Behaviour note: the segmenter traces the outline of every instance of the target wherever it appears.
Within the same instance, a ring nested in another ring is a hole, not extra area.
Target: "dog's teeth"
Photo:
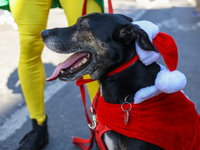
[[[77,68],[81,66],[87,62],[89,60],[85,58],[84,58],[81,63],[80,63],[76,66],[75,67],[71,67],[70,70],[72,71]],[[62,72],[61,71],[61,73],[62,73]]]
[[[63,70],[61,70],[61,74],[64,74],[66,72]]]
[[[84,64],[89,60],[86,58],[84,58],[81,63],[80,62],[77,66],[71,67],[68,71],[69,73],[73,73],[74,72],[74,68],[75,69],[82,66]],[[60,72],[61,74],[65,74],[66,71],[62,70]]]
[[[87,59],[85,57],[82,62],[82,64],[86,63],[87,61]]]

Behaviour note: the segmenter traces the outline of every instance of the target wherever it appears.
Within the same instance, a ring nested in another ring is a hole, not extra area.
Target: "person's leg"
[[[33,128],[31,132],[27,133],[27,134],[19,144],[18,149],[21,149],[25,147],[28,149],[37,150],[44,146],[48,143],[48,137],[47,124],[45,112],[44,101],[45,74],[44,67],[41,60],[41,55],[43,48],[43,43],[40,37],[41,31],[46,28],[48,14],[51,4],[51,0],[10,0],[10,5],[13,16],[19,28],[20,44],[20,57],[18,69],[18,72],[21,83],[22,88],[26,103],[32,120],[32,124]]]
[[[70,26],[76,23],[77,19],[82,15],[82,11],[84,0],[60,0],[61,5],[64,10],[68,21],[68,25]],[[87,5],[87,13],[98,12],[102,13],[102,8],[93,0],[88,0]],[[91,101],[92,101],[97,91],[99,86],[97,81],[90,83],[87,84],[87,86]],[[90,78],[89,74],[83,77],[86,78]]]
[[[70,26],[76,23],[77,19],[82,15],[82,12],[84,0],[60,0],[61,5],[64,10],[68,21],[68,25]],[[100,12],[101,14],[102,10],[102,9],[99,4],[94,1],[96,0],[87,0],[87,13]]]
[[[88,0],[87,3],[87,14],[97,12],[102,13],[102,9],[98,3],[94,0]]]
[[[76,23],[77,19],[81,16],[82,12],[82,9],[84,0],[60,0],[60,3],[62,7],[64,10],[65,14],[67,18],[68,24],[68,26],[71,26]]]
[[[48,14],[51,4],[51,0],[10,0],[10,5],[13,16],[19,28],[20,42],[20,57],[18,71],[19,76],[24,96],[32,119],[36,119],[40,125],[46,118],[44,109],[44,97],[45,75],[44,68],[41,59],[41,54],[44,46],[40,36],[41,31],[46,28]]]

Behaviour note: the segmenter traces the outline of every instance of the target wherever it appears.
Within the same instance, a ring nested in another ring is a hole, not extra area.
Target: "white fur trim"
[[[161,55],[158,51],[158,53],[153,51],[147,51],[143,50],[139,47],[137,43],[136,44],[136,51],[138,55],[140,60],[141,60],[143,64],[147,66],[151,64],[157,60],[161,57]]]
[[[141,21],[136,21],[132,22],[132,23],[137,25],[146,32],[149,37],[150,41],[152,42],[152,41],[156,36],[159,32],[159,27],[151,22],[149,21],[143,20]]]
[[[134,103],[137,104],[138,104],[146,100],[156,96],[162,93],[163,92],[159,91],[155,85],[152,86],[140,89],[141,90],[137,91],[134,97]]]
[[[137,104],[144,102],[144,101],[156,96],[160,94],[161,93],[163,92],[159,91],[155,85],[153,85],[148,87],[143,88],[136,92],[135,96],[134,97],[134,103]],[[159,64],[161,70],[165,70],[166,68],[162,65],[158,63],[158,66]]]
[[[157,77],[155,81],[155,86],[161,91],[165,93],[172,93],[182,90],[185,86],[187,82],[185,75],[179,71],[176,70],[171,72],[167,69],[163,70],[161,70],[157,75]]]
[[[155,82],[155,85],[143,88],[136,92],[135,96],[134,97],[134,103],[137,104],[144,102],[144,101],[156,96],[162,93],[162,92],[167,93],[173,93],[182,90],[185,86],[187,81],[185,75],[179,71],[176,70],[171,72],[162,65],[160,64],[159,63],[161,70],[157,75]]]
[[[157,53],[153,51],[147,51],[140,48],[136,42],[136,51],[140,59],[143,63],[144,64],[147,66],[159,59],[161,55],[160,53]],[[146,32],[148,36],[150,41],[152,42],[152,41],[156,36],[159,32],[159,30],[158,26],[149,21],[148,21],[142,20],[144,21],[138,21],[132,22],[132,23],[137,25]]]

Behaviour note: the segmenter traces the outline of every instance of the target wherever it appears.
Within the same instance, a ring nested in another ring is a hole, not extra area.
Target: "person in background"
[[[194,15],[200,16],[200,0],[196,0],[196,7],[194,13]]]
[[[20,57],[18,69],[19,78],[21,82],[22,89],[25,99],[32,121],[32,130],[26,134],[19,144],[17,150],[39,150],[43,148],[48,142],[49,137],[48,132],[47,120],[47,116],[45,113],[44,95],[45,81],[45,73],[43,64],[41,58],[42,51],[44,46],[40,36],[41,31],[46,28],[49,11],[51,7],[61,7],[63,8],[68,21],[69,26],[73,25],[76,21],[78,17],[82,16],[82,11],[84,0],[33,0],[10,0],[9,3],[11,11],[13,15],[14,19],[18,26],[19,35],[20,39]],[[87,0],[87,13],[98,12],[103,12],[103,0]],[[88,85],[89,93],[91,100],[95,93],[98,87],[97,83],[92,83],[92,88]]]
[[[0,25],[5,25],[3,24],[11,25],[13,29],[18,30],[18,28],[15,22],[14,21],[13,17],[10,11],[9,4],[8,0],[0,0]]]

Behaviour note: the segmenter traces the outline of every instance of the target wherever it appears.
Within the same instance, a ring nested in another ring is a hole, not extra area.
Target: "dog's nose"
[[[49,35],[49,34],[48,30],[43,30],[41,33],[41,38],[44,39]]]

